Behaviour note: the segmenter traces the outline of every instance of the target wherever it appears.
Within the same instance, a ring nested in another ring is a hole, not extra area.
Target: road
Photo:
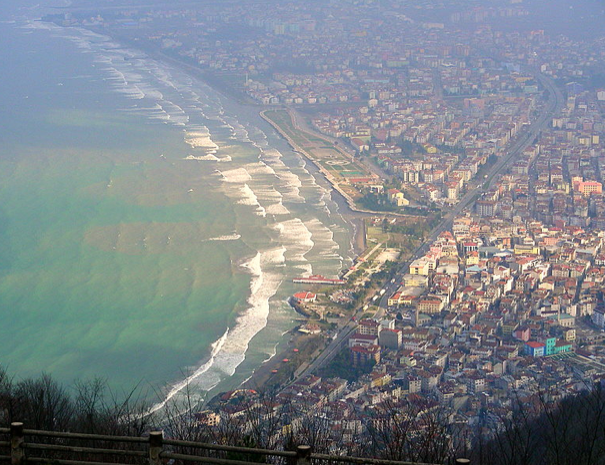
[[[498,160],[486,176],[485,181],[467,192],[458,203],[445,215],[441,221],[429,234],[427,238],[408,261],[401,266],[394,283],[387,283],[386,291],[380,302],[380,308],[386,311],[388,297],[396,291],[401,281],[400,277],[407,271],[410,262],[422,256],[428,251],[429,247],[443,231],[451,229],[453,219],[457,216],[483,193],[488,191],[498,179],[497,175],[514,163],[519,155],[529,146],[530,146],[543,129],[547,127],[552,118],[560,109],[564,101],[563,97],[553,80],[541,74],[537,74],[536,78],[549,93],[547,103],[544,107],[540,116],[521,133],[508,149],[508,154]]]
[[[291,383],[291,384],[302,378],[315,372],[319,368],[330,362],[341,350],[347,343],[350,336],[354,334],[357,328],[357,323],[352,320],[348,320],[344,325],[344,326],[339,329],[337,337],[331,341],[325,349],[317,356],[315,360],[311,361],[307,367],[300,373],[295,378]]]
[[[391,180],[393,176],[385,172],[381,167],[374,164],[367,159],[367,157],[356,157],[356,151],[342,143],[342,141],[336,138],[319,132],[313,128],[311,128],[304,117],[294,108],[286,106],[286,110],[290,114],[293,124],[296,129],[316,137],[327,141],[333,144],[334,148],[340,152],[345,157],[349,157],[352,162],[361,164],[365,167],[368,173],[377,175],[382,179]]]

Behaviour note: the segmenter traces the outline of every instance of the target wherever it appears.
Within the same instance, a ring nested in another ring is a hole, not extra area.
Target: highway
[[[454,218],[470,205],[483,193],[488,191],[497,180],[497,175],[514,163],[520,153],[530,146],[543,129],[547,127],[552,118],[560,109],[564,101],[561,91],[557,88],[553,80],[541,74],[536,74],[536,78],[549,93],[548,100],[539,117],[519,134],[508,149],[508,154],[499,159],[486,176],[485,180],[480,182],[474,189],[470,189],[454,207],[444,216],[442,220],[429,234],[421,246],[416,250],[411,259],[402,264],[398,272],[394,283],[389,282],[386,287],[386,291],[379,303],[382,312],[386,311],[388,298],[396,291],[400,284],[402,275],[406,273],[410,262],[422,256],[428,251],[429,247],[443,231],[451,229]]]

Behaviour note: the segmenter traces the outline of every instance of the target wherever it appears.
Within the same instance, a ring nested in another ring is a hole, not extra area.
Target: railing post
[[[455,465],[468,465],[470,464],[470,460],[468,459],[462,458],[458,458],[455,463],[457,464]]]
[[[149,465],[161,465],[161,454],[163,450],[163,431],[154,431],[149,433]]]
[[[25,454],[24,449],[24,444],[23,423],[19,422],[13,422],[10,426],[11,450],[11,465],[23,465],[24,461]]]
[[[307,445],[298,445],[296,452],[296,465],[311,465],[310,455],[311,457],[311,447]]]

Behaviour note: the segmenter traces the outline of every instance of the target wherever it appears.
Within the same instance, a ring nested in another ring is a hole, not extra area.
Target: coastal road
[[[356,152],[351,148],[347,146],[339,139],[320,133],[316,130],[310,127],[305,119],[296,109],[287,106],[286,108],[292,119],[294,127],[299,130],[307,133],[315,137],[323,139],[333,144],[335,149],[339,151],[344,157],[350,157],[351,161],[363,165],[368,172],[376,175],[383,179],[391,180],[393,176],[387,173],[380,167],[372,163],[365,157],[360,157],[356,158]]]
[[[338,334],[316,358],[289,383],[289,385],[315,372],[316,370],[330,362],[335,356],[339,354],[343,347],[347,344],[349,337],[353,335],[357,328],[357,323],[349,318],[343,327],[339,328]]]

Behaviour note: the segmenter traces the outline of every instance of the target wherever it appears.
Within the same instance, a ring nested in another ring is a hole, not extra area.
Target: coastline
[[[219,85],[204,72],[195,66],[147,46],[143,43],[116,35],[115,39],[123,42],[125,46],[138,49],[149,55],[153,59],[165,62],[182,70],[209,86],[223,97],[240,105],[247,106],[255,115],[259,116],[274,128],[281,137],[297,152],[312,163],[308,165],[312,174],[321,173],[322,177],[332,188],[333,198],[338,207],[338,212],[350,226],[350,246],[355,256],[359,256],[365,249],[365,231],[364,218],[377,215],[370,212],[357,211],[353,205],[353,201],[331,180],[329,174],[311,158],[311,156],[302,149],[298,147],[263,114],[266,108],[257,104],[243,101],[227,89]],[[298,332],[297,326],[286,333],[277,342],[276,354],[271,357],[252,370],[249,378],[242,382],[241,386],[259,389],[266,385],[270,384],[274,374],[273,371],[282,367],[284,358],[292,359],[294,349],[302,351],[310,337]],[[109,31],[94,31],[107,35]],[[304,362],[298,357],[300,362]]]
[[[271,109],[253,102],[243,100],[229,88],[217,85],[217,82],[195,66],[173,57],[167,55],[159,51],[138,46],[146,53],[158,60],[165,60],[171,64],[192,73],[203,82],[224,97],[244,106],[253,107],[260,110],[257,114],[266,122],[274,128],[293,150],[311,162],[312,172],[320,173],[323,179],[330,184],[334,195],[333,199],[338,206],[339,213],[351,226],[351,249],[357,258],[367,249],[365,218],[376,216],[381,213],[363,210],[356,207],[353,200],[345,193],[325,170],[303,148],[298,146],[282,129],[266,116],[265,112]],[[249,378],[240,384],[240,388],[259,390],[268,390],[278,388],[280,383],[278,379],[283,376],[280,371],[283,367],[283,361],[292,359],[307,343],[309,337],[298,331],[298,325],[286,332],[278,343],[275,354],[253,370]],[[205,404],[211,404],[221,393],[216,394],[206,400]],[[299,363],[295,371],[306,365],[303,359]],[[290,111],[286,108],[294,125],[296,120]],[[140,45],[129,40],[132,46]],[[343,149],[337,148],[341,153]]]
[[[354,202],[339,186],[325,169],[303,148],[299,145],[277,124],[266,115],[266,112],[270,109],[263,109],[259,114],[261,118],[271,125],[288,143],[294,151],[304,156],[307,160],[311,161],[318,170],[331,185],[333,189],[339,192],[339,193],[346,201],[350,210],[356,212],[360,211],[355,207]],[[301,131],[297,126],[295,122],[296,121],[290,109],[288,108],[283,108],[288,114],[296,130]]]
[[[258,114],[269,124],[286,140],[293,150],[305,157],[332,187],[336,196],[335,200],[339,207],[340,212],[347,221],[352,224],[353,229],[352,240],[352,244],[354,252],[358,256],[366,249],[365,234],[365,225],[364,218],[375,216],[380,213],[360,209],[356,207],[353,200],[340,187],[329,174],[305,149],[301,147],[273,121],[265,114],[268,109],[264,109]],[[293,123],[295,120],[290,109],[286,109]]]
[[[104,29],[100,29],[90,28],[94,32],[111,37],[145,53],[154,59],[168,63],[194,75],[198,79],[210,87],[223,97],[244,106],[260,108],[264,106],[251,99],[246,95],[240,92],[235,92],[233,88],[221,83],[219,76],[213,75],[194,65],[188,62],[183,58],[179,58],[166,53],[140,40],[123,36],[112,31],[108,31]]]
[[[227,85],[222,85],[218,78],[181,58],[175,57],[155,48],[144,42],[102,29],[90,28],[95,32],[107,35],[142,51],[158,61],[164,61],[185,71],[192,74],[225,98],[243,106],[251,108],[285,140],[293,150],[311,162],[313,166],[331,186],[335,195],[335,201],[339,207],[339,212],[351,226],[351,244],[353,252],[357,257],[361,255],[367,247],[365,236],[365,225],[364,218],[379,216],[410,217],[410,215],[394,212],[377,212],[359,208],[346,192],[344,192],[330,174],[325,171],[307,151],[297,145],[281,128],[265,115],[266,110],[282,109],[289,113],[294,129],[322,138],[331,144],[335,143],[330,137],[310,131],[307,127],[301,129],[295,110],[281,106],[274,106],[268,107],[252,100],[243,93],[237,92]],[[334,148],[346,156],[352,156],[339,147],[333,144]]]
[[[335,201],[338,205],[340,213],[351,225],[352,232],[351,237],[352,248],[356,256],[361,255],[367,247],[365,236],[365,223],[363,219],[386,213],[368,211],[356,207],[353,200],[338,186],[331,177],[305,150],[300,147],[272,121],[265,114],[270,108],[248,99],[244,99],[245,96],[235,92],[227,86],[219,85],[219,81],[195,66],[183,60],[169,55],[139,41],[124,37],[120,35],[112,35],[117,39],[148,54],[152,58],[167,62],[184,70],[191,73],[225,98],[233,101],[240,105],[257,108],[260,117],[274,128],[283,139],[289,144],[291,148],[313,164],[312,165],[332,187],[335,194]],[[294,125],[296,120],[290,109],[286,109],[291,118]],[[102,34],[109,34],[104,30],[95,31]],[[409,215],[395,214],[393,215],[403,217]],[[334,147],[338,150],[342,152],[342,148]]]
[[[331,138],[327,138],[323,135],[306,128],[302,128],[296,112],[292,109],[288,107],[283,106],[281,107],[265,108],[260,112],[260,116],[276,130],[288,143],[293,149],[310,161],[331,185],[334,190],[346,201],[347,214],[362,217],[388,216],[401,218],[405,217],[409,219],[410,215],[396,212],[373,211],[364,209],[357,206],[352,198],[343,190],[339,184],[329,172],[323,168],[311,154],[292,139],[281,127],[265,114],[267,111],[284,110],[289,116],[294,130],[320,139],[331,145],[331,148],[337,151],[346,158],[355,156],[348,153],[334,143]]]
[[[220,84],[218,79],[182,59],[172,56],[134,39],[125,37],[118,34],[110,35],[110,36],[146,53],[151,57],[160,61],[165,61],[190,73],[227,99],[231,100],[242,106],[253,107],[257,110],[260,117],[275,129],[282,138],[289,144],[291,148],[312,163],[313,168],[320,173],[325,180],[332,186],[336,203],[342,216],[351,224],[351,246],[355,255],[360,256],[367,247],[365,236],[365,224],[364,219],[378,215],[384,215],[384,212],[374,212],[357,208],[352,200],[338,185],[331,177],[305,150],[300,147],[272,121],[263,113],[272,109],[251,100],[241,93],[234,92],[232,88]],[[276,107],[285,109],[289,114],[294,125],[297,120],[291,111],[283,107]],[[98,33],[109,35],[107,30],[97,30]],[[409,215],[393,213],[387,214],[404,217]],[[342,148],[334,147],[338,150],[342,153]]]
[[[254,108],[255,112],[266,122],[271,125],[290,146],[294,151],[299,153],[313,164],[331,186],[346,203],[344,215],[367,217],[380,215],[384,216],[407,217],[411,215],[394,212],[384,212],[367,210],[358,207],[353,200],[339,185],[333,178],[308,152],[293,141],[282,129],[266,116],[265,112],[273,110],[284,110],[289,114],[293,126],[295,130],[321,138],[332,145],[334,149],[349,158],[354,155],[345,152],[342,148],[334,144],[333,138],[309,129],[304,121],[301,125],[299,119],[300,114],[293,109],[282,105],[264,105],[253,100],[243,93],[235,90],[228,85],[221,83],[220,77],[205,71],[181,58],[170,55],[150,45],[136,39],[130,38],[101,29],[96,30],[91,27],[93,31],[110,36],[144,52],[152,58],[169,63],[187,72],[192,74],[225,98],[245,107]]]

